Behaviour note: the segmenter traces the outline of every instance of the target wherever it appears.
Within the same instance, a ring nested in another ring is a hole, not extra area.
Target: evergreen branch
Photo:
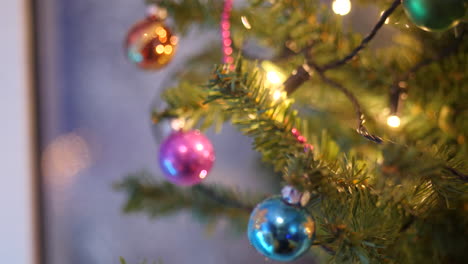
[[[223,66],[216,67],[212,78],[202,94],[206,98],[199,117],[213,114],[211,107],[222,105],[224,113],[243,132],[254,139],[255,148],[263,154],[264,160],[274,165],[276,169],[285,169],[284,178],[287,182],[318,195],[321,200],[317,207],[312,207],[313,214],[317,216],[317,224],[320,228],[320,241],[324,241],[324,246],[334,253],[333,258],[338,261],[346,262],[351,255],[352,260],[380,261],[402,249],[394,244],[401,240],[410,239],[414,226],[421,226],[424,221],[437,222],[437,219],[427,219],[428,212],[444,207],[440,201],[456,202],[461,200],[457,195],[464,193],[463,188],[457,188],[450,178],[446,178],[440,170],[440,163],[434,163],[417,152],[404,149],[398,146],[384,146],[384,163],[381,169],[397,167],[397,171],[408,183],[403,185],[413,187],[403,190],[397,190],[399,195],[404,194],[404,199],[399,199],[392,191],[388,182],[396,181],[395,169],[388,170],[392,178],[379,177],[371,181],[367,181],[367,172],[355,162],[341,161],[335,156],[328,157],[336,162],[326,162],[326,149],[313,154],[309,151],[304,151],[303,146],[290,134],[290,129],[301,124],[296,113],[291,109],[292,99],[274,101],[271,92],[262,82],[257,71],[252,67],[244,67],[239,61],[235,72],[226,72]],[[207,207],[225,210],[229,208],[244,212],[243,224],[247,218],[247,210],[239,210],[239,204],[228,199],[222,199],[215,193],[202,188],[191,188],[189,193],[198,192],[202,196]],[[193,205],[191,200],[199,201],[201,199],[190,195],[177,206],[170,207],[173,211],[192,207],[201,214],[213,217],[217,215],[205,208],[201,210],[197,201]],[[151,212],[155,203],[173,203],[158,199],[150,199],[143,210]],[[383,186],[373,186],[379,179],[385,182]],[[169,189],[170,196],[181,190]],[[409,213],[415,220],[404,216]],[[317,147],[320,151],[325,144]],[[411,155],[405,156],[405,151]],[[411,160],[410,164],[404,163]]]
[[[306,189],[323,197],[321,206],[324,219],[328,219],[329,224],[323,223],[321,217],[317,222],[322,225],[332,242],[327,246],[336,252],[335,258],[342,261],[351,254],[357,259],[375,259],[380,260],[391,253],[390,245],[396,241],[402,236],[406,236],[408,228],[412,225],[412,220],[403,221],[405,211],[400,211],[400,205],[407,202],[392,198],[388,200],[382,199],[374,194],[375,189],[365,183],[366,173],[345,162],[339,167],[315,160],[309,152],[304,152],[298,148],[293,152],[285,151],[286,146],[272,150],[276,153],[274,160],[266,159],[270,161],[280,160],[285,152],[289,158],[287,162],[288,166],[284,174],[285,180],[295,186]],[[262,102],[262,98],[270,98],[269,94],[256,85],[239,68],[235,75],[225,75],[219,69],[210,87],[213,93],[214,100],[221,100],[231,106],[230,110],[239,109],[234,115],[248,116],[251,112],[247,110],[252,108],[261,113],[267,113],[270,108],[263,110],[271,101]],[[429,210],[438,207],[441,200],[447,199],[458,192],[464,193],[463,188],[453,188],[457,183],[444,180],[438,169],[438,164],[425,167],[414,164],[414,159],[407,158],[403,160],[413,160],[412,166],[420,169],[411,172],[412,168],[400,168],[410,175],[414,174],[422,176],[411,180],[408,186],[418,186],[418,182],[425,183],[425,187],[414,191],[415,201],[408,201],[411,206],[419,210],[412,210],[420,216]],[[275,123],[275,130],[281,131],[284,135],[267,133],[273,128],[262,127],[258,120],[265,122],[273,117],[270,114],[258,119],[252,119],[242,124],[253,130],[258,129],[262,130],[250,134],[256,143],[259,137],[267,135],[272,142],[281,142],[288,134],[288,130],[283,129]],[[268,146],[262,147],[255,147],[265,155],[270,154]],[[399,151],[404,149],[389,145]],[[350,203],[354,205],[349,210],[344,209],[349,207]],[[417,218],[418,223],[424,218]],[[396,159],[403,155],[395,155]],[[237,120],[232,120],[235,125]],[[455,197],[454,201],[460,199]],[[409,190],[409,195],[413,190]]]
[[[126,260],[122,257],[119,257],[120,264],[127,264]],[[151,263],[155,264],[163,264],[163,261],[161,260],[159,260]],[[145,260],[144,260],[139,264],[150,264]]]
[[[219,66],[209,84],[206,88],[188,89],[184,86],[168,90],[167,93],[173,94],[174,98],[184,97],[184,100],[189,100],[188,93],[195,95],[197,103],[193,104],[197,109],[194,117],[194,123],[198,119],[203,119],[221,111],[224,117],[222,121],[230,120],[246,134],[254,137],[255,148],[264,154],[264,160],[272,163],[276,170],[282,170],[290,162],[289,157],[298,158],[297,153],[304,150],[303,145],[291,134],[290,129],[301,124],[299,122],[282,124],[280,120],[298,120],[297,113],[290,110],[292,102],[290,99],[276,102],[272,100],[271,91],[263,86],[256,71],[251,69],[245,70],[237,69],[236,73],[228,73],[223,70],[223,66]],[[175,105],[176,109],[170,109],[169,112],[174,111],[187,117],[195,112],[181,105]],[[359,130],[363,136],[380,143],[380,138],[369,134],[362,126]],[[352,98],[357,102],[355,96],[348,91]],[[199,102],[205,97],[205,105]],[[338,84],[331,80],[331,85]],[[196,90],[203,91],[201,95]],[[325,80],[330,80],[325,75]],[[311,181],[321,182],[315,179]],[[358,111],[360,117],[362,112]]]
[[[216,189],[201,184],[199,185],[192,187],[196,189],[198,189],[197,190],[213,200],[220,204],[231,208],[235,208],[244,210],[249,213],[253,210],[254,206],[244,203],[237,199],[233,199],[232,197],[229,197],[224,194],[218,190],[218,192]]]
[[[464,173],[463,173],[459,171],[454,168],[448,166],[444,166],[444,170],[445,169],[449,171],[454,175],[456,176],[461,180],[465,182],[468,182],[468,174]]]
[[[309,190],[318,201],[308,207],[316,219],[318,244],[332,255],[334,261],[344,263],[463,263],[465,256],[459,256],[466,246],[466,204],[468,197],[468,189],[464,149],[455,154],[444,155],[442,144],[435,145],[434,149],[383,143],[376,151],[362,151],[359,141],[348,149],[343,139],[347,134],[336,140],[321,137],[314,152],[304,150],[303,144],[291,135],[291,129],[303,124],[292,107],[292,99],[274,100],[268,87],[264,86],[255,67],[242,68],[240,62],[235,72],[225,72],[223,66],[217,67],[209,85],[203,89],[194,88],[190,82],[164,93],[170,107],[160,115],[163,119],[181,115],[206,128],[217,121],[229,120],[245,134],[253,138],[255,149],[262,153],[264,160],[272,164],[276,170],[283,170],[283,179],[301,190]],[[168,184],[148,183],[140,179],[136,183],[124,184],[122,188],[129,193],[128,211],[144,210],[153,216],[193,208],[196,215],[205,216],[211,220],[219,216],[231,217],[238,224],[244,224],[253,205],[224,189],[203,185],[190,188],[179,188]],[[401,2],[394,1],[395,8],[382,16],[374,29],[351,53],[340,60],[326,64],[322,68],[315,62],[303,64],[284,84],[286,92],[290,94],[311,77],[310,67],[315,70],[323,82],[343,92],[352,103],[358,116],[358,133],[372,140],[378,140],[365,129],[361,106],[355,95],[346,87],[326,76],[325,72],[345,64],[357,56],[375,36],[385,21]],[[401,77],[407,80],[415,73],[432,62],[435,58],[423,60],[410,69],[407,76]],[[299,0],[275,1],[276,7],[282,7],[278,2],[299,9],[297,3],[307,3]],[[342,158],[348,151],[353,154],[350,159]],[[317,32],[333,33],[334,28]],[[289,14],[282,8],[277,8],[278,12]],[[294,18],[305,21],[305,16],[298,16]],[[396,59],[392,58],[391,63],[401,63]],[[464,133],[458,142],[466,140]],[[462,100],[452,99],[459,105]],[[297,25],[292,22],[288,29]],[[456,160],[452,157],[460,153]],[[280,35],[279,40],[287,39]],[[461,250],[452,250],[461,246]]]
[[[165,0],[144,0],[148,4],[155,4],[162,7],[166,8],[171,17],[172,17],[178,22],[174,25],[178,30],[183,32],[187,30],[194,22],[202,24],[207,23],[216,23],[219,21],[220,13],[222,9],[222,1],[214,0],[201,1],[199,0],[183,0],[179,1]]]
[[[168,215],[183,210],[190,209],[194,215],[206,221],[214,221],[221,216],[225,216],[232,220],[234,226],[243,228],[250,213],[254,206],[251,202],[253,200],[260,200],[252,198],[249,194],[241,194],[232,190],[218,186],[209,186],[199,185],[189,188],[178,187],[168,182],[156,182],[150,174],[146,172],[132,173],[121,182],[116,184],[114,189],[127,192],[127,201],[124,206],[125,213],[145,212],[152,217],[156,217],[162,215]]]
[[[397,113],[401,95],[406,89],[401,85],[405,82],[413,75],[423,68],[432,64],[440,61],[456,53],[459,49],[461,45],[466,34],[466,30],[462,30],[462,31],[452,44],[447,47],[435,57],[423,59],[412,67],[406,72],[401,76],[394,81],[391,87],[390,92],[390,103],[392,115]]]
[[[285,45],[281,50],[279,54],[276,55],[270,59],[268,59],[269,61],[278,63],[292,58],[293,57],[303,53],[309,50],[315,46],[314,43],[307,45],[299,51],[298,52],[294,51]],[[267,59],[260,57],[250,53],[245,49],[237,47],[236,46],[235,44],[232,44],[232,47],[240,51],[243,57],[244,58],[250,60],[262,61],[267,60]]]
[[[286,164],[287,156],[304,150],[304,144],[297,139],[291,132],[293,128],[300,130],[301,125],[296,111],[292,109],[292,99],[276,100],[273,98],[271,89],[262,84],[262,80],[257,70],[251,65],[245,65],[249,70],[243,70],[242,62],[238,62],[235,73],[226,73],[222,65],[215,70],[215,74],[206,87],[209,91],[209,95],[205,102],[207,105],[216,104],[221,104],[226,106],[224,110],[232,117],[232,123],[240,128],[244,134],[254,137],[254,141],[255,149],[263,153],[264,159],[273,164],[276,170],[282,170]]]
[[[347,252],[340,247],[351,250],[362,247],[362,240],[371,245],[375,241],[380,239],[375,237],[375,232],[365,231],[367,224],[361,227],[351,222],[359,216],[354,215],[353,210],[332,210],[333,206],[347,207],[350,201],[354,201],[357,208],[370,194],[370,188],[360,190],[355,187],[358,182],[362,186],[366,186],[364,172],[352,165],[347,164],[339,167],[335,165],[328,165],[321,161],[314,160],[311,151],[305,151],[303,146],[289,131],[300,124],[295,112],[291,110],[291,99],[275,101],[271,95],[271,91],[265,87],[255,71],[251,68],[243,69],[242,63],[238,62],[235,73],[226,73],[223,66],[216,68],[214,76],[207,86],[208,97],[205,103],[209,105],[210,103],[227,105],[226,111],[232,116],[232,122],[245,134],[253,137],[255,146],[263,155],[264,159],[272,164],[278,169],[288,168],[285,172],[285,180],[311,190],[325,199],[331,206],[322,213],[333,223],[339,222],[345,225],[338,230],[346,230],[342,232],[335,232],[336,224],[324,225],[324,230],[329,230],[328,234],[337,239],[328,239],[332,250],[336,250],[338,257]],[[375,215],[386,207],[377,207],[372,203],[365,203],[369,206],[362,210]],[[220,201],[217,197],[208,192],[208,197],[215,201]],[[353,243],[342,243],[349,238],[353,236]],[[369,218],[367,214],[362,214],[359,219]],[[359,231],[359,239],[354,238]],[[322,223],[322,219],[318,219],[318,223]],[[342,198],[337,201],[337,196]],[[341,214],[346,211],[346,215]]]

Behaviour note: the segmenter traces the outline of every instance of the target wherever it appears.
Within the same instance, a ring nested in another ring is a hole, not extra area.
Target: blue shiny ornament
[[[258,205],[251,214],[248,226],[248,237],[252,245],[262,254],[271,259],[279,261],[291,261],[299,257],[308,251],[314,239],[315,233],[315,222],[309,214],[303,207],[291,205],[287,203],[279,196],[275,196],[264,201]]]

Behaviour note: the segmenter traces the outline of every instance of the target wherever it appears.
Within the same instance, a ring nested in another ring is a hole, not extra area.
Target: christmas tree
[[[351,1],[254,0],[233,5],[232,1],[204,0],[150,0],[148,4],[157,4],[149,16],[131,29],[126,44],[129,59],[147,71],[165,67],[177,50],[177,36],[183,36],[191,25],[198,24],[219,30],[220,42],[195,58],[175,77],[177,85],[167,88],[161,96],[167,104],[150,113],[155,126],[166,126],[175,130],[162,141],[159,156],[161,172],[134,172],[115,187],[128,193],[125,212],[144,212],[150,215],[166,215],[189,209],[204,223],[212,223],[219,219],[228,219],[235,230],[247,233],[253,247],[269,258],[282,261],[294,260],[310,250],[319,252],[323,259],[336,263],[465,263],[468,256],[468,170],[467,162],[468,98],[467,62],[468,58],[467,26],[463,22],[468,6],[467,0],[355,0],[352,4],[372,7],[382,11],[379,16],[367,15],[366,20],[372,23],[367,33],[359,34],[343,18],[351,7]],[[253,141],[253,148],[262,155],[262,162],[276,171],[269,180],[279,182],[284,187],[281,196],[254,189],[240,191],[227,186],[213,186],[202,183],[205,177],[217,177],[209,173],[214,161],[214,151],[209,140],[201,133],[211,127],[222,134],[221,127],[228,121]],[[391,31],[391,38],[375,43],[383,27]],[[166,15],[176,22],[171,30],[164,24]],[[165,175],[166,181],[153,175]]]

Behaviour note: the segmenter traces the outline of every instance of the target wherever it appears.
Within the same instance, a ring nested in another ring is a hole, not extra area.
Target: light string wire
[[[397,8],[401,4],[401,0],[395,0],[388,9],[385,10],[380,17],[380,18],[371,31],[361,42],[359,46],[358,46],[350,53],[342,59],[329,63],[321,67],[322,71],[327,71],[327,70],[339,67],[345,64],[356,56],[357,56],[360,51],[367,47],[370,41],[374,38],[385,23],[385,22],[389,17]]]
[[[356,129],[357,133],[369,140],[379,144],[384,141],[381,137],[371,134],[364,125],[365,121],[365,117],[363,113],[361,105],[355,95],[343,85],[329,78],[325,74],[326,71],[337,68],[344,65],[355,57],[364,49],[365,49],[374,38],[385,23],[388,18],[397,8],[401,4],[401,0],[395,0],[390,6],[389,8],[384,11],[370,33],[362,40],[360,44],[347,55],[341,59],[331,62],[321,66],[314,62],[309,55],[309,49],[304,52],[306,59],[306,63],[298,67],[289,77],[284,83],[285,90],[288,95],[292,94],[295,91],[306,81],[310,79],[313,73],[312,68],[324,82],[342,92],[350,101],[352,103],[356,113],[358,125]]]
[[[345,64],[352,59],[358,55],[360,51],[367,47],[367,46],[374,38],[385,23],[385,22],[401,3],[401,0],[395,0],[388,9],[384,11],[376,24],[371,31],[361,42],[355,49],[347,55],[341,59],[328,63],[322,66],[317,66],[320,71],[325,72],[332,69],[337,68]],[[295,85],[289,86],[285,85],[285,90],[288,94],[292,94],[301,85],[311,77],[310,75],[306,78],[307,71],[304,70],[304,65],[300,65],[295,71],[292,72],[297,74],[291,74],[288,79],[292,79],[296,78],[307,79],[301,82],[300,82]]]

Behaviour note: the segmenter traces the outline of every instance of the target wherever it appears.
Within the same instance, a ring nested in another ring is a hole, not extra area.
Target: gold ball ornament
[[[125,43],[125,49],[128,59],[141,68],[147,70],[154,70],[162,68],[171,61],[176,51],[178,40],[177,36],[173,35],[169,28],[165,25],[163,20],[156,16],[151,15],[133,25],[128,34]]]

